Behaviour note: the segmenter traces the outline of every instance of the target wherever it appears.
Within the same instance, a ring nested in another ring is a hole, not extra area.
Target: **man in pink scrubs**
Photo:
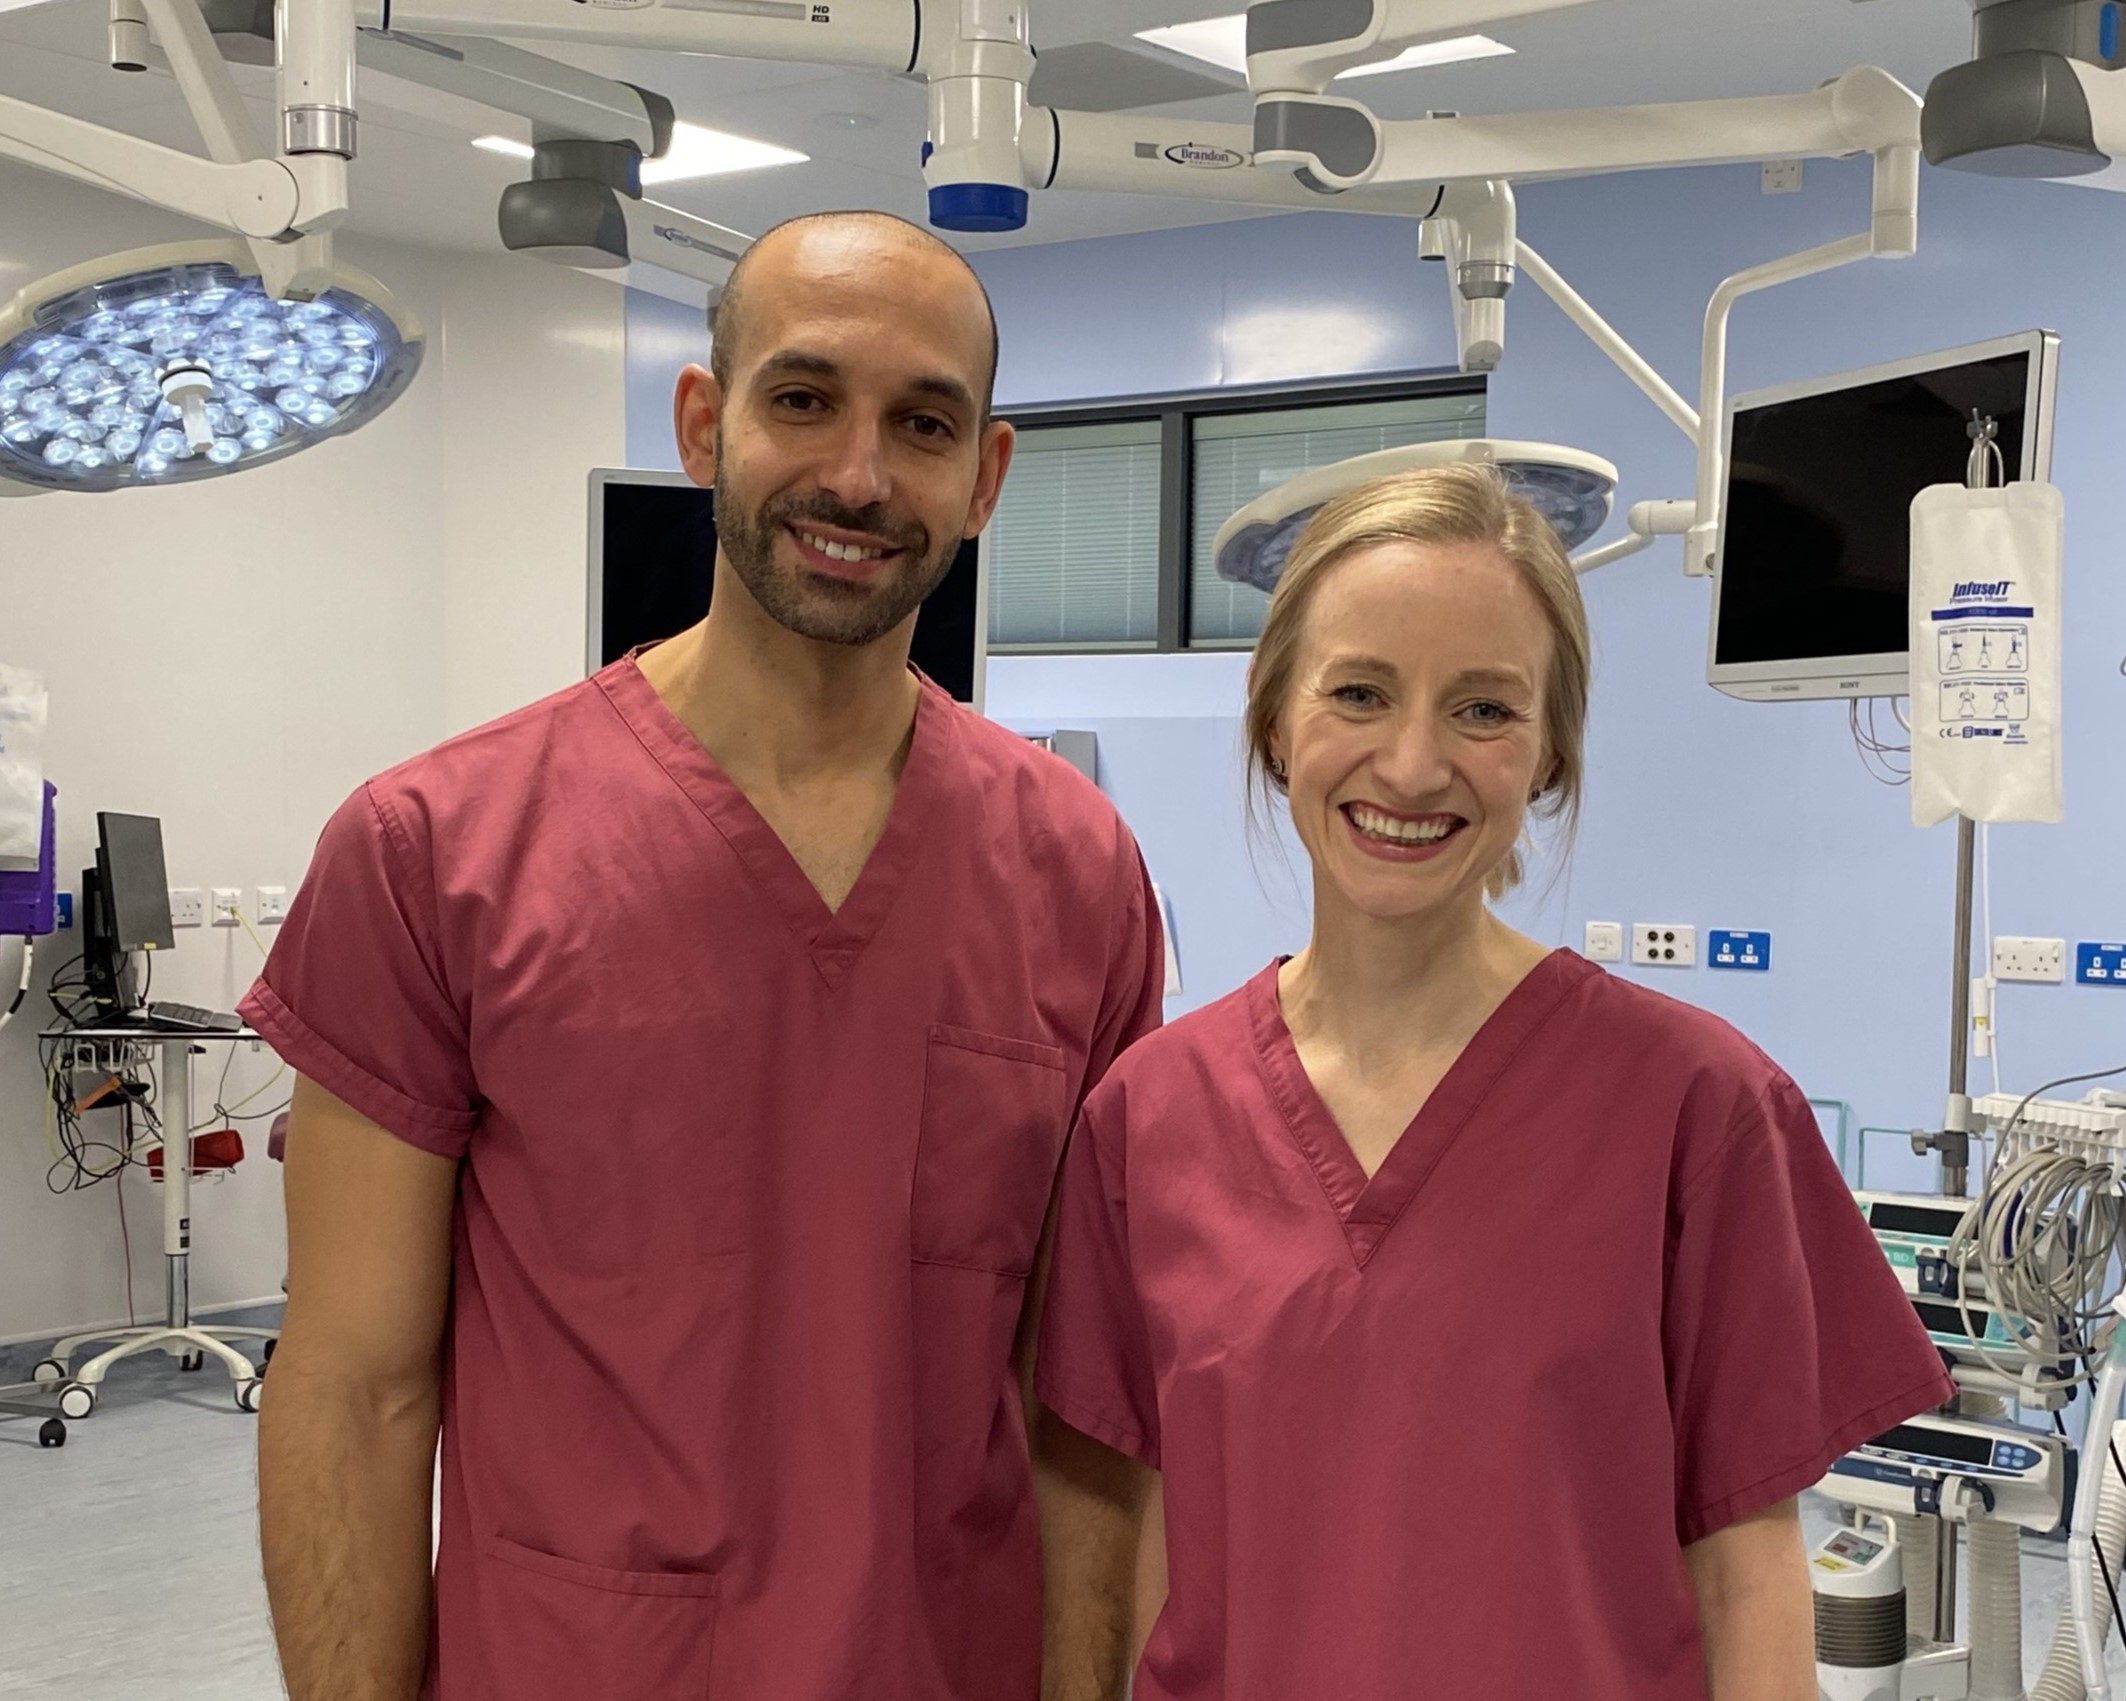
[[[906,666],[915,610],[995,509],[1013,433],[988,415],[997,346],[985,295],[962,260],[923,231],[877,215],[831,215],[786,226],[754,247],[721,308],[713,372],[686,371],[675,408],[684,465],[716,493],[721,542],[712,615],[683,636],[370,781],[336,815],[246,1014],[302,1076],[287,1147],[291,1300],[264,1407],[260,1472],[266,1579],[293,1701],[1034,1701],[1041,1659],[1040,1551],[1021,1382],[1051,1186],[1077,1103],[1119,1052],[1159,1018],[1160,938],[1136,847],[1110,806],[1072,770],[955,705]],[[441,1542],[430,1575],[430,1465],[441,1424]]]

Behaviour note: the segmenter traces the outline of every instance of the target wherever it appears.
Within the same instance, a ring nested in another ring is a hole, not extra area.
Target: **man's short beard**
[[[853,511],[822,492],[809,497],[775,497],[751,513],[733,491],[727,476],[728,460],[719,453],[714,516],[720,545],[743,584],[772,619],[791,632],[810,640],[852,647],[865,647],[888,636],[912,615],[948,575],[962,543],[957,537],[933,552],[929,531],[917,523],[896,521],[880,506]],[[807,521],[879,538],[903,551],[890,577],[872,585],[848,584],[798,568],[794,574],[781,571],[775,559],[776,540],[787,528]]]

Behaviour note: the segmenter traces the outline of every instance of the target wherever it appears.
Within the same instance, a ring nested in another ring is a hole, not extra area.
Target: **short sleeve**
[[[1840,1176],[1805,1097],[1783,1077],[1744,1108],[1718,1154],[1686,1185],[1672,1216],[1664,1322],[1669,1397],[1675,1438],[1677,1531],[1687,1546],[1809,1488],[1852,1446],[1953,1397],[1953,1384]]]
[[[1042,1402],[1074,1428],[1155,1469],[1159,1466],[1159,1432],[1154,1365],[1130,1260],[1125,1180],[1120,1151],[1108,1143],[1090,1104],[1081,1116],[1065,1161],[1055,1244],[1036,1371],[1036,1391]]]
[[[464,1012],[450,992],[440,948],[431,854],[409,811],[391,811],[372,785],[363,787],[331,818],[260,979],[239,1009],[290,1066],[406,1142],[443,1157],[462,1157],[479,1119]]]
[[[1134,839],[1117,820],[1117,881],[1107,973],[1099,1021],[1090,1044],[1083,1093],[1089,1094],[1115,1060],[1134,1043],[1163,1024],[1165,976],[1164,937],[1156,895]]]

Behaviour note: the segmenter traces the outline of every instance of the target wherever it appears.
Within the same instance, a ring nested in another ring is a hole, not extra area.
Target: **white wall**
[[[0,660],[42,670],[52,687],[48,774],[61,789],[60,870],[68,888],[92,856],[98,809],[160,815],[173,886],[298,885],[324,818],[367,775],[581,675],[585,472],[623,454],[622,291],[540,264],[347,240],[345,256],[381,277],[424,323],[431,339],[421,375],[389,412],[355,436],[238,478],[161,491],[0,501]],[[125,1318],[126,1274],[114,1185],[52,1197],[35,1033],[49,1007],[39,996],[0,1038],[0,1343]],[[0,293],[96,255],[200,233],[149,209],[29,172],[0,167]],[[266,1159],[264,1123],[244,1125],[250,1156],[233,1178],[195,1193],[192,1287],[195,1308],[277,1296],[286,1254],[277,1168]],[[229,1009],[259,968],[258,953],[242,930],[186,931],[156,973],[156,993]],[[163,1302],[159,1191],[138,1171],[123,1183],[138,1310],[154,1317]],[[231,1073],[230,1101],[273,1078],[274,1060],[244,1054]],[[78,951],[78,933],[49,940],[43,970]],[[219,1064],[197,1082],[200,1117],[211,1107]],[[0,977],[15,978],[13,947],[0,947]],[[250,1108],[280,1103],[286,1081]]]

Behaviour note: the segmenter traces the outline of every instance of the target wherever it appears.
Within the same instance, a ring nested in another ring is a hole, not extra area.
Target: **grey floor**
[[[256,1534],[255,1416],[239,1410],[219,1360],[191,1374],[159,1352],[113,1365],[94,1416],[70,1424],[64,1448],[39,1448],[37,1419],[0,1416],[0,1694],[10,1701],[63,1697],[77,1701],[283,1701],[270,1632]],[[270,1314],[202,1318],[202,1322],[274,1324]],[[9,1358],[8,1382],[28,1375]]]
[[[158,1353],[114,1366],[95,1416],[71,1425],[64,1449],[39,1449],[36,1419],[0,1418],[0,1698],[81,1701],[284,1701],[267,1615],[256,1536],[255,1418],[236,1409],[225,1371],[184,1372]],[[2025,1682],[2035,1683],[2058,1620],[2066,1587],[2063,1543],[2025,1542]],[[1833,1525],[1831,1508],[1812,1500],[1805,1507],[1812,1540]],[[2111,1670],[2126,1675],[2126,1651],[2113,1647]]]

